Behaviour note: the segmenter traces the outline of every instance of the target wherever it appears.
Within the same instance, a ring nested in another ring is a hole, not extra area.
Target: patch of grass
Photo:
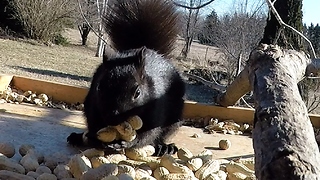
[[[89,87],[92,75],[97,67],[102,61],[102,58],[95,57],[96,44],[97,40],[93,33],[89,33],[88,46],[81,46],[80,34],[78,30],[68,29],[60,36],[67,38],[62,40],[68,42],[68,44],[64,46],[56,45],[49,46],[30,40],[18,40],[0,39],[0,74],[17,75],[46,80],[72,85]],[[216,53],[217,49],[211,46],[209,52],[206,50],[207,46],[202,45],[195,43],[191,48],[190,59],[203,59],[206,55],[206,59],[216,61],[218,57]],[[176,45],[176,48],[173,53],[175,57],[178,57],[183,46],[183,42],[179,40]],[[185,66],[185,62],[181,63],[178,59],[174,64],[178,65],[180,70],[192,67],[192,65]],[[192,64],[193,60],[188,63]]]
[[[6,39],[0,39],[0,74],[18,75],[47,80],[73,85],[84,86],[88,87],[90,82],[91,77],[96,68],[101,63],[101,59],[94,56],[95,52],[85,47],[72,45],[66,46],[61,46],[55,45],[50,47],[45,45],[37,45],[24,42],[14,41]]]

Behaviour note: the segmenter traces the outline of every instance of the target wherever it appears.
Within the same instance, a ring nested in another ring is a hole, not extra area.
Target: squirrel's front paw
[[[118,141],[112,142],[112,143],[107,145],[108,147],[116,150],[121,150],[126,148],[130,148],[132,145],[132,143],[130,142],[120,140]]]
[[[82,135],[83,137],[83,133],[76,133],[74,132],[70,134],[67,138],[67,142],[72,145],[75,146],[82,146],[84,145]]]

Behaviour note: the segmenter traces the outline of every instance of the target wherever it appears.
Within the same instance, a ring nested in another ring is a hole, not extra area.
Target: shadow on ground
[[[29,72],[44,75],[59,77],[72,79],[74,80],[85,81],[90,82],[91,81],[91,77],[75,75],[70,74],[56,71],[51,70],[47,70],[43,69],[33,68],[18,66],[10,66],[13,68],[18,69]]]

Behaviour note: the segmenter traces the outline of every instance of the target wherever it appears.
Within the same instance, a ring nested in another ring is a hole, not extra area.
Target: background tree
[[[264,38],[259,42],[270,44],[277,44],[285,48],[299,50],[306,50],[305,45],[304,47],[305,42],[300,35],[290,29],[286,28],[282,25],[280,25],[274,14],[270,12],[270,16],[267,22],[264,33]],[[302,0],[285,0],[281,1],[277,1],[273,4],[283,22],[300,32],[304,31],[302,24]],[[307,107],[309,112],[315,110],[319,105],[318,91],[320,83],[317,79],[312,79],[306,78],[298,83],[298,87],[299,85],[300,94],[305,103]],[[306,32],[312,42],[316,40],[313,35],[313,27],[311,32]]]
[[[197,30],[199,18],[199,14],[200,8],[196,8],[198,9],[187,9],[186,12],[187,12],[184,16],[184,23],[185,28],[183,28],[184,30],[182,34],[183,38],[184,38],[185,42],[184,46],[181,52],[182,56],[184,59],[187,58],[189,51],[190,53],[190,48],[193,40],[195,36]],[[189,0],[189,6],[192,7],[201,5],[202,1],[203,0]]]
[[[24,35],[23,29],[22,25],[17,19],[13,18],[14,10],[13,6],[12,8],[12,3],[10,3],[10,0],[1,0],[0,3],[0,28],[2,29],[2,33],[0,30],[1,35],[13,35],[18,36],[18,34],[23,35]]]
[[[100,57],[103,55],[105,44],[104,36],[103,21],[103,17],[106,12],[107,14],[107,10],[108,4],[112,6],[113,1],[111,0],[91,0],[90,3],[89,7],[86,8],[88,9],[83,9],[82,4],[85,4],[89,1],[84,1],[78,0],[78,4],[80,12],[81,15],[84,22],[81,24],[85,24],[84,26],[82,25],[85,29],[88,26],[96,35],[98,40],[97,44],[96,57]],[[85,13],[89,11],[92,13],[87,14]]]
[[[87,22],[84,20],[82,16],[79,16],[76,23],[78,24],[78,28],[81,36],[82,44],[82,45],[86,45],[89,33],[90,33],[91,29],[91,28],[94,24],[97,18],[97,13],[95,10],[95,1],[93,0],[85,0],[83,1],[78,1],[79,9],[80,13],[78,14],[83,13],[83,15],[87,20]]]
[[[311,24],[307,29],[307,30],[306,34],[309,39],[312,43],[315,50],[317,54],[320,54],[320,28],[319,24],[315,25],[312,22]]]
[[[219,35],[219,18],[214,9],[205,19],[202,23],[200,29],[199,33],[197,35],[199,42],[202,44],[213,46],[216,46],[215,40]]]
[[[247,3],[240,3],[236,5],[231,12],[218,17],[214,10],[207,16],[201,25],[201,29],[198,34],[199,42],[208,45],[214,46],[219,48],[218,51],[222,53],[222,56],[220,56],[219,63],[220,70],[226,72],[227,84],[231,83],[239,70],[245,63],[245,61],[241,61],[248,59],[250,53],[258,44],[263,34],[263,28],[265,25],[265,21],[266,17],[264,7],[265,4],[264,1],[260,1],[252,7],[248,7]],[[209,66],[217,66],[213,64]],[[206,80],[212,80],[211,78]]]
[[[299,91],[301,96],[305,103],[309,113],[319,113],[318,106],[319,108],[320,102],[320,98],[319,94],[320,86],[320,79],[318,78],[306,78],[298,84],[299,86]],[[320,27],[317,23],[316,27],[315,25],[311,23],[310,26],[304,25],[304,29],[306,37],[312,42],[315,52],[319,57],[320,53]],[[311,53],[311,50],[307,43],[304,43],[304,46],[307,47],[307,51]]]
[[[271,44],[277,44],[285,48],[292,48],[298,50],[303,50],[303,42],[301,36],[300,36],[291,30],[281,26],[273,13],[269,13],[269,17],[264,31],[264,35],[260,42],[260,43]],[[274,2],[274,6],[279,14],[282,20],[287,24],[293,27],[300,32],[303,32],[302,15],[302,0],[278,0]]]

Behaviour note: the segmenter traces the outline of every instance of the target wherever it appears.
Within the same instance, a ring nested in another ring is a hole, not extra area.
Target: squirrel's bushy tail
[[[163,55],[168,56],[173,49],[175,40],[179,31],[178,22],[180,16],[176,9],[175,5],[169,0],[119,0],[110,6],[107,13],[104,18],[105,25],[105,29],[111,41],[112,45],[117,51],[121,51],[138,48],[145,46],[150,49],[152,49]]]

